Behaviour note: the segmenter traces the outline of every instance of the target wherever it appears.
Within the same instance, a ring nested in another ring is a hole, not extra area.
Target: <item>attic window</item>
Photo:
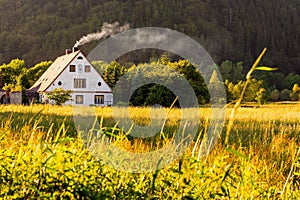
[[[76,59],[81,60],[84,58],[81,56],[80,56]]]
[[[91,72],[91,66],[87,65],[85,67],[85,72]]]
[[[59,80],[58,85],[61,86],[62,84],[61,80],[60,82]]]
[[[70,65],[70,72],[75,72],[76,66],[74,65]]]

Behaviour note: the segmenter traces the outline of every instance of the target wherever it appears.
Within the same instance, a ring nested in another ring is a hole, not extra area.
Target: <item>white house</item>
[[[112,104],[113,99],[112,90],[109,86],[95,69],[86,57],[81,51],[76,48],[73,48],[73,51],[69,50],[66,50],[66,54],[57,58],[55,61],[47,70],[29,90],[39,93],[39,97],[41,101],[48,102],[47,96],[47,92],[53,91],[56,88],[62,88],[65,90],[72,90],[72,100],[65,103],[67,105],[86,105],[107,106]]]

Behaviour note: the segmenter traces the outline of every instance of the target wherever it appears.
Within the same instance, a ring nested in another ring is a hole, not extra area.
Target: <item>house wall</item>
[[[20,92],[13,92],[11,93],[10,94],[10,103],[13,104],[22,104],[22,93]]]
[[[22,104],[22,93],[20,92],[12,92],[8,95],[10,95],[10,104]],[[5,91],[0,91],[0,97],[6,93]]]
[[[112,101],[113,99],[112,94],[96,93],[74,93],[76,94],[72,94],[72,100],[74,101],[70,101],[66,102],[66,105],[89,105],[104,106],[108,106],[112,105]],[[103,104],[95,104],[95,95],[103,95],[104,97],[104,99]],[[83,97],[83,104],[76,104],[76,95],[82,95]]]
[[[104,95],[104,104],[96,104],[100,106],[112,105],[112,90],[90,63],[81,52],[66,68],[56,79],[52,84],[46,91],[47,92],[52,91],[56,88],[62,87],[65,90],[72,90],[73,92],[72,96],[73,102],[68,102],[65,104],[69,105],[71,104],[76,105],[76,95],[83,95],[83,105],[95,105],[95,95]],[[86,88],[74,88],[74,79],[86,79]],[[70,65],[75,65],[75,72],[70,72]],[[90,72],[85,72],[85,66],[90,66]],[[84,59],[76,59],[81,56]],[[46,98],[45,94],[43,98]],[[99,83],[101,83],[100,85],[99,87]],[[61,83],[61,85],[58,84]],[[82,104],[77,104],[80,105]]]

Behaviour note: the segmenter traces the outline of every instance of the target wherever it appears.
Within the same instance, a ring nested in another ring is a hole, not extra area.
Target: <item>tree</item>
[[[295,84],[293,87],[292,91],[290,95],[292,101],[299,101],[300,99],[300,88],[298,84]]]
[[[0,67],[0,71],[2,78],[4,84],[6,88],[8,88],[14,90],[14,88],[18,83],[18,85],[22,85],[21,80],[27,70],[25,66],[25,60],[15,59],[8,64],[4,64],[1,66]],[[17,80],[19,81],[17,84]]]
[[[113,61],[109,64],[106,63],[102,61],[94,61],[92,64],[94,65],[96,69],[101,75],[106,83],[112,88],[114,88],[114,87],[121,77],[126,73],[127,69],[122,65],[116,61]]]
[[[244,95],[243,101],[248,102],[257,101],[262,103],[265,102],[268,97],[265,89],[263,86],[263,81],[261,80],[251,79],[249,84],[246,89],[245,96]],[[232,96],[232,100],[237,100],[240,96],[245,83],[244,81],[240,81],[237,85],[227,81],[225,82],[228,92],[232,94],[229,95]]]
[[[220,67],[220,73],[221,73],[224,80],[228,80],[232,82],[233,82],[232,77],[232,73],[233,65],[232,61],[226,60],[227,61],[223,61]]]
[[[268,100],[269,96],[268,96],[266,91],[265,88],[260,88],[258,92],[256,94],[255,100],[260,104],[265,104]]]
[[[280,91],[276,89],[275,89],[271,92],[270,97],[271,101],[274,101],[275,102],[279,100],[280,95]]]
[[[57,88],[52,91],[47,93],[47,97],[51,100],[54,100],[56,105],[62,106],[60,105],[62,105],[68,101],[71,100],[72,95],[71,97],[72,91],[70,90],[65,90],[62,88]]]
[[[221,102],[226,100],[224,96],[222,96],[221,90],[222,92],[222,87],[224,87],[224,85],[220,80],[220,79],[216,70],[214,70],[211,76],[210,81],[208,87],[210,92],[211,98],[211,103],[221,103]]]
[[[23,83],[25,88],[30,88],[42,75],[50,66],[54,62],[50,61],[44,61],[37,64],[33,67],[28,69],[24,75],[23,80],[24,80]]]
[[[170,107],[172,103],[176,98],[176,96],[167,88],[161,85],[158,85],[156,84],[150,88],[149,93],[149,94],[145,100],[145,105],[147,106],[151,106],[157,104],[158,104],[165,107]],[[175,105],[179,106],[177,102],[176,102],[177,104]]]
[[[292,73],[291,73],[283,80],[283,84],[282,82],[284,88],[287,89],[291,89],[294,85],[295,84],[300,83],[300,75]]]
[[[283,101],[290,101],[291,99],[290,100],[290,95],[291,91],[287,89],[285,89],[281,91],[280,94],[280,100]]]

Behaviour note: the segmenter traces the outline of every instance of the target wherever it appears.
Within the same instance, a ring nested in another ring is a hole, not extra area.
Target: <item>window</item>
[[[85,67],[85,72],[91,72],[91,66],[87,65]]]
[[[76,66],[74,65],[70,65],[70,72],[75,72],[75,70]]]
[[[101,86],[103,84],[100,82],[98,82],[98,86]]]
[[[81,60],[84,58],[80,56],[76,59]]]
[[[95,104],[104,104],[104,95],[95,95],[95,99],[93,100],[95,100]]]
[[[83,104],[83,95],[76,95],[76,104]]]
[[[62,84],[61,80],[60,82],[59,80],[58,85],[61,86]]]
[[[86,79],[74,79],[74,88],[86,88]]]

